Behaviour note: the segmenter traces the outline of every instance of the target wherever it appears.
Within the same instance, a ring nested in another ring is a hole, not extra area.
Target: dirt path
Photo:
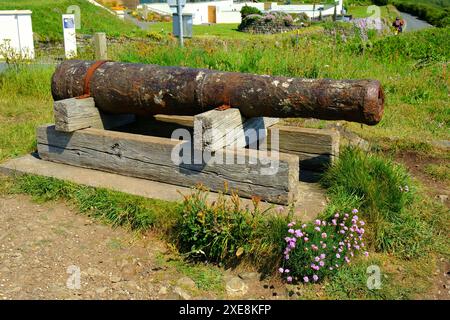
[[[76,213],[62,203],[35,204],[28,196],[0,196],[0,299],[181,299],[192,298],[201,299],[232,298],[236,297],[255,298],[283,298],[283,287],[277,284],[277,289],[268,289],[272,284],[259,281],[255,273],[243,273],[239,274],[244,280],[238,277],[238,273],[224,272],[219,269],[214,269],[222,278],[223,290],[207,290],[199,289],[198,284],[165,259],[171,255],[164,243],[154,235],[138,236],[119,228],[115,229]],[[231,288],[234,293],[227,295],[227,284],[232,282],[235,287]],[[274,290],[278,290],[277,296],[273,296]],[[78,273],[80,282],[77,286]]]
[[[433,26],[429,24],[425,21],[418,19],[418,18],[406,13],[401,12],[401,17],[405,20],[406,24],[405,32],[409,32],[423,29],[433,27]]]

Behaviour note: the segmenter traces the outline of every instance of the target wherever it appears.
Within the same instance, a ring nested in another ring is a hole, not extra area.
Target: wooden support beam
[[[234,146],[240,148],[246,147],[248,145],[256,144],[261,139],[265,138],[267,131],[267,127],[278,122],[279,118],[258,117],[246,119],[242,117],[239,109],[234,108],[230,108],[225,110],[211,110],[194,116],[194,145],[196,149],[214,152],[228,146]]]
[[[227,150],[223,149],[216,152],[213,159],[205,159],[197,163],[192,163],[192,158],[186,153],[188,149],[183,149],[183,154],[189,161],[185,159],[179,164],[173,161],[180,158],[173,156],[180,154],[182,148],[191,147],[191,141],[178,141],[164,138],[89,128],[69,133],[57,131],[53,125],[48,125],[37,128],[38,153],[42,159],[57,162],[106,171],[188,187],[201,183],[214,191],[222,191],[226,182],[229,188],[236,190],[239,195],[245,197],[257,196],[266,201],[275,203],[286,204],[294,201],[298,192],[298,180],[299,172],[297,156],[280,153],[276,155],[247,149]],[[271,164],[275,169],[270,169]]]
[[[268,148],[272,148],[272,132],[277,136],[276,130],[278,131],[279,143],[279,151],[285,153],[291,154],[299,156],[301,170],[305,169],[315,171],[322,171],[328,165],[332,163],[339,154],[339,145],[340,135],[336,130],[304,128],[278,125],[276,125],[269,128],[267,143]]]
[[[73,131],[89,127],[103,129],[109,129],[131,123],[135,120],[135,115],[131,114],[112,115],[106,114],[100,111],[95,107],[95,103],[93,98],[89,97],[90,98],[79,99],[73,98],[56,101],[54,103],[54,114],[56,130],[66,132],[73,132]]]

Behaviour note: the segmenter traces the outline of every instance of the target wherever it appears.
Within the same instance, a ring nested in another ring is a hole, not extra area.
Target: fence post
[[[94,40],[95,58],[97,60],[107,60],[107,43],[106,34],[104,33],[95,33],[94,35],[93,42]]]

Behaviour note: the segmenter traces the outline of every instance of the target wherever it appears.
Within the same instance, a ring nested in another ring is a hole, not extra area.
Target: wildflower
[[[340,230],[341,235],[342,234],[345,234],[345,231],[344,230]]]
[[[292,277],[290,276],[288,276],[287,279],[288,282],[292,282]]]
[[[311,247],[312,250],[317,251],[318,249],[318,247],[314,244],[312,244]]]
[[[340,259],[338,258],[340,258],[340,254],[338,252],[336,255],[336,258]]]
[[[335,227],[337,224],[337,220],[336,219],[332,219],[332,223]]]
[[[294,234],[295,230],[294,232],[294,229],[290,229],[289,228],[288,233]]]
[[[329,267],[329,270],[332,271],[333,269],[333,267]]]
[[[307,227],[306,223],[305,225],[304,223],[302,226],[303,229]]]
[[[317,275],[313,275],[313,281],[315,282],[319,280],[317,279],[319,279]]]
[[[348,257],[346,256],[345,255],[344,260],[348,263],[350,263],[350,261]]]
[[[281,267],[277,270],[281,273],[285,272],[283,271],[285,270]]]
[[[319,260],[321,259],[317,256],[313,259],[317,262],[321,261]]]
[[[303,238],[306,243],[309,239],[308,237],[307,237],[305,237]]]
[[[285,273],[289,273],[291,271],[289,269],[285,269],[284,272]]]
[[[334,217],[337,218],[339,217],[339,213],[336,213]]]
[[[322,246],[323,250],[324,249],[327,247],[326,243],[323,243]]]
[[[327,234],[326,233],[322,233],[321,236],[323,238],[327,238]]]
[[[349,217],[349,214],[345,213],[347,214],[344,214],[344,217],[347,218]]]
[[[352,211],[353,215],[354,214],[358,213],[358,211],[355,207]]]
[[[278,206],[276,209],[277,212],[280,213],[281,213],[285,210],[283,206]]]
[[[341,248],[339,248],[338,251],[340,253],[344,250]]]
[[[324,261],[320,261],[319,264],[322,268],[325,264]]]
[[[361,222],[359,222],[361,226],[364,226],[365,224],[365,222],[361,220],[359,221]]]
[[[404,187],[404,191],[407,192],[409,192],[409,188],[406,184]]]
[[[298,237],[302,237],[303,235],[303,234],[300,229],[296,229],[298,230],[295,230],[295,236]]]
[[[325,259],[326,256],[323,252],[320,256],[320,259]]]
[[[306,276],[304,276],[303,279],[304,282],[307,283],[309,282],[309,278]]]
[[[364,254],[367,258],[369,254],[367,251],[366,252],[365,250]]]
[[[357,215],[354,215],[352,219],[357,221],[359,219]]]
[[[326,226],[327,225],[326,221],[322,221],[322,226]]]
[[[318,226],[314,228],[315,231],[320,232],[321,231],[320,226],[319,228]]]
[[[315,219],[315,224],[318,226],[322,225],[321,224],[321,220],[317,219],[316,221]]]
[[[285,260],[289,260],[289,256],[290,258],[289,254],[286,254],[285,256]]]

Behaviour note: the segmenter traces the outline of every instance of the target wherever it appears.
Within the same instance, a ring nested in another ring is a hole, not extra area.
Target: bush
[[[284,264],[279,270],[288,282],[316,282],[324,279],[327,275],[334,274],[341,267],[350,263],[353,258],[362,250],[367,257],[368,253],[365,250],[365,245],[363,241],[365,223],[356,215],[358,211],[354,209],[351,215],[336,213],[331,221],[326,221],[316,220],[314,224],[304,224],[295,230],[295,222],[288,223],[288,235],[285,239],[287,246],[284,252]]]
[[[258,15],[262,15],[262,13],[258,8],[246,5],[242,7],[240,12],[242,20],[246,18],[249,15],[257,14]]]
[[[205,189],[200,188],[185,198],[182,208],[182,216],[177,225],[176,232],[179,251],[189,258],[196,260],[204,260],[221,264],[232,264],[244,257],[266,264],[271,260],[276,263],[280,256],[282,239],[284,230],[279,225],[285,225],[287,220],[279,217],[269,216],[260,211],[258,207],[259,199],[253,198],[254,209],[241,208],[240,199],[235,193],[228,202],[222,194],[218,200],[211,203],[207,201],[207,193]],[[264,256],[270,256],[272,259],[265,259]]]

